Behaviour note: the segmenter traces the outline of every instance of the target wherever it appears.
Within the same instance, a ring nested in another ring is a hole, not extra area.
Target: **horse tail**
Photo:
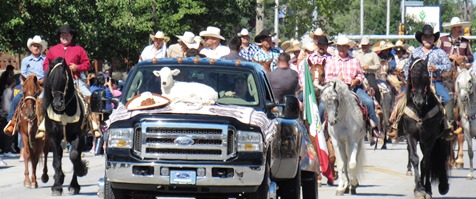
[[[439,137],[436,141],[430,156],[429,165],[431,181],[434,182],[439,182],[439,193],[443,195],[447,193],[449,189],[448,177],[449,175],[449,161],[451,149],[451,145],[449,141],[448,141],[443,137]]]

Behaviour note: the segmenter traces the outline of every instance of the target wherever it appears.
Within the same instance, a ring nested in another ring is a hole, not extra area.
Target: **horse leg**
[[[51,138],[51,144],[53,145],[52,149],[53,153],[53,168],[55,172],[54,177],[54,183],[52,187],[51,186],[53,196],[61,196],[63,191],[62,186],[64,182],[64,174],[62,170],[62,166],[61,163],[63,155],[63,151],[60,143],[61,143],[60,137],[59,136],[55,138]],[[55,133],[57,134],[62,134],[62,130],[60,130]]]
[[[407,170],[406,175],[409,176],[413,175],[412,171],[411,156],[410,150],[410,146],[411,145],[407,144],[408,160],[407,166]]]
[[[43,152],[43,159],[44,157],[43,166],[43,173],[41,177],[41,181],[44,183],[47,183],[49,181],[48,170],[47,164],[47,160],[49,149],[49,143],[46,138],[44,142],[44,145],[41,152],[39,150],[39,153]]]
[[[34,188],[38,188],[38,186],[36,178],[36,172],[39,160],[39,155],[40,157],[41,152],[39,147],[34,146],[35,148],[30,156],[31,161],[32,165],[32,172],[31,183],[30,187],[34,189]],[[35,144],[40,144],[38,143],[37,143]]]
[[[359,161],[358,157],[364,152],[359,150],[362,149],[363,142],[363,138],[362,140],[358,140],[351,144],[350,149],[351,149],[350,154],[349,172],[350,178],[350,194],[355,196],[356,192],[356,188],[358,187],[359,183],[357,177],[358,172],[361,170],[361,166],[358,161]]]
[[[471,129],[469,125],[470,125],[466,120],[464,127],[464,134],[466,141],[468,145],[468,154],[470,167],[469,168],[469,174],[467,175],[467,179],[470,180],[474,179],[473,178],[473,161],[474,153],[472,147],[472,139],[470,129]]]
[[[70,159],[73,164],[73,171],[74,169],[73,176],[69,188],[69,192],[72,194],[78,194],[80,190],[80,186],[77,181],[77,176],[84,176],[86,175],[88,171],[87,164],[86,162],[81,160],[81,154],[83,146],[82,141],[78,135],[71,143],[70,158]]]
[[[335,151],[337,166],[337,173],[339,173],[338,185],[336,193],[336,195],[340,196],[344,195],[345,187],[345,178],[346,176],[344,174],[344,161],[343,156],[342,154],[346,152],[340,149],[344,147],[339,147],[336,139],[332,138],[332,141]]]
[[[23,182],[24,187],[29,188],[31,187],[31,183],[29,175],[29,164],[31,151],[30,150],[28,137],[26,135],[27,132],[24,132],[23,128],[21,129],[20,129],[22,140],[24,151],[23,156],[25,169],[24,170],[24,184]]]
[[[463,155],[464,153],[463,149],[464,139],[464,135],[462,134],[458,134],[457,136],[458,150],[457,155],[457,159],[455,161],[455,167],[458,169],[462,169],[464,165]]]
[[[422,186],[419,169],[418,167],[419,165],[419,158],[417,152],[417,140],[410,135],[407,135],[407,141],[410,158],[410,160],[413,166],[413,169],[415,173],[414,178],[415,184],[414,195],[416,199],[424,199],[426,194],[424,187]]]

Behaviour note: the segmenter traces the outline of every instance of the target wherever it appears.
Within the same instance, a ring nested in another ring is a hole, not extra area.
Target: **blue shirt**
[[[424,52],[423,50],[423,46],[420,46],[413,51],[405,65],[404,70],[406,79],[408,79],[408,75],[410,66],[414,60],[418,59],[418,58],[426,60],[428,57],[429,61],[428,64],[431,65],[435,65],[437,69],[433,74],[434,77],[439,77],[443,72],[447,72],[451,71],[452,67],[452,64],[446,52],[441,49],[434,46],[433,47],[430,51],[429,53]]]
[[[277,49],[273,48],[271,48],[268,53],[264,52],[263,48],[262,50],[261,48],[253,57],[254,60],[258,62],[263,61],[269,61],[272,57],[273,59],[273,60],[270,65],[270,70],[272,71],[276,69],[277,67],[277,61],[280,54],[280,53]]]
[[[256,53],[261,49],[255,44],[249,44],[249,46],[248,50],[245,49],[241,47],[239,54],[240,56],[244,58],[248,61],[252,61],[252,59],[255,53]]]
[[[22,59],[21,64],[21,73],[23,77],[28,78],[29,75],[34,74],[36,75],[38,79],[42,79],[44,76],[43,64],[45,60],[45,56],[43,55],[41,55],[37,58],[36,58],[32,55],[30,55]]]

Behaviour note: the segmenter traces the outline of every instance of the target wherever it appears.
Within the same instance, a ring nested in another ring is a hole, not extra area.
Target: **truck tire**
[[[129,198],[128,194],[125,190],[117,189],[113,188],[110,183],[110,182],[107,181],[107,178],[105,184],[104,198],[107,199],[125,199]]]
[[[249,199],[270,199],[272,198],[270,193],[269,190],[271,182],[270,175],[270,169],[269,164],[266,164],[265,169],[265,171],[262,184],[261,184],[256,192],[252,193],[246,194],[246,198]]]
[[[281,199],[295,199],[300,198],[301,190],[301,171],[299,166],[298,165],[297,171],[294,178],[279,182],[279,187],[278,192]]]
[[[316,174],[317,173],[304,171],[303,173],[302,171],[302,185],[303,199],[317,199],[318,197],[318,184],[317,179],[318,181],[318,175]]]

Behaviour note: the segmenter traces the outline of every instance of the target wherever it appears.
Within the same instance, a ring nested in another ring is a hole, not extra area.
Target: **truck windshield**
[[[182,66],[178,67],[174,66],[169,66],[171,71],[178,69],[180,72],[173,77],[174,80],[180,82],[194,82],[207,85],[214,89],[218,94],[218,99],[215,103],[222,104],[226,104],[250,106],[255,106],[259,104],[259,96],[255,79],[251,70],[242,68],[224,68],[204,67],[200,68],[196,66],[192,67]],[[164,66],[159,67],[155,66],[153,67],[142,67],[136,71],[126,92],[125,98],[126,102],[136,95],[147,91],[154,93],[162,94],[161,86],[162,84],[162,80],[160,75],[155,75],[154,72],[159,72]]]

